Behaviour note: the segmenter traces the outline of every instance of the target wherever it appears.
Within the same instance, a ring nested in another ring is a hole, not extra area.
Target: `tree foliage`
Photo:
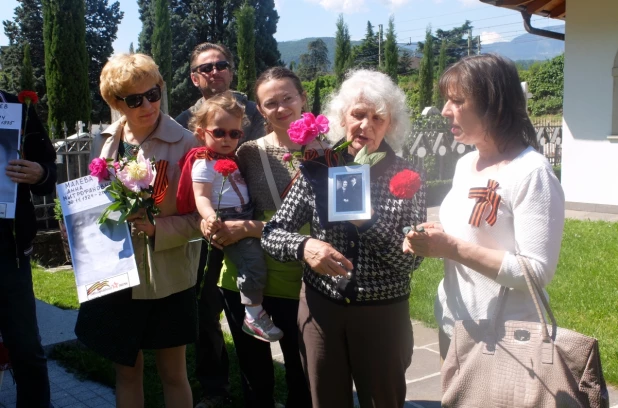
[[[191,105],[200,97],[199,90],[191,83],[189,60],[194,47],[203,42],[221,43],[227,46],[235,56],[235,62],[238,66],[237,45],[237,27],[235,13],[245,1],[243,0],[204,1],[200,0],[171,0],[171,24],[173,49],[172,54],[171,108],[170,113],[173,117]],[[254,8],[255,64],[257,75],[268,67],[282,64],[274,35],[279,17],[274,7],[274,0],[246,0],[247,4]],[[138,51],[148,54],[152,52],[151,40],[154,27],[154,15],[153,0],[138,0],[142,30],[139,37]]]
[[[540,64],[529,81],[529,91],[533,95],[533,99],[529,101],[529,107],[533,115],[555,114],[562,112],[563,99],[564,77],[564,55],[560,55],[544,63]]]
[[[253,99],[254,86],[256,79],[255,54],[255,42],[254,29],[255,13],[254,8],[245,3],[236,13],[237,29],[237,36],[238,40],[237,47],[238,57],[239,61],[237,70],[238,74],[238,84],[237,89],[241,92],[247,94],[250,99]]]
[[[86,0],[86,47],[89,59],[88,72],[88,78],[90,94],[92,105],[91,121],[94,123],[103,122],[108,122],[112,116],[109,107],[101,97],[99,88],[100,78],[100,74],[104,66],[113,52],[113,43],[117,37],[118,27],[124,15],[120,8],[119,1],[109,4],[107,0]]]
[[[18,5],[14,11],[14,20],[3,20],[4,31],[9,41],[9,45],[0,52],[0,61],[4,75],[0,87],[10,92],[16,93],[20,92],[20,73],[23,62],[23,55],[25,44],[29,44],[33,73],[35,80],[34,88],[40,99],[36,106],[37,112],[43,123],[47,117],[47,106],[45,78],[45,59],[43,35],[43,13],[41,0],[18,0]]]
[[[447,49],[445,40],[442,41],[439,54],[437,73],[436,77],[439,81],[439,79],[446,68],[446,60],[447,62],[446,49]],[[436,107],[441,109],[444,103],[442,96],[441,96],[437,81],[436,80],[436,84],[434,88],[434,96],[433,100]]]
[[[384,64],[384,72],[391,77],[396,84],[397,82],[398,60],[398,49],[394,25],[394,18],[392,15],[389,19],[384,48]]]
[[[438,56],[443,39],[446,44],[446,66],[453,64],[470,52],[470,54],[477,54],[478,50],[478,37],[470,37],[470,50],[468,47],[469,43],[468,38],[473,29],[473,27],[470,21],[466,20],[462,26],[452,28],[449,30],[436,29],[435,36],[432,35],[433,54]],[[424,48],[425,44],[424,42],[418,42],[418,49]]]
[[[412,56],[408,50],[407,49],[403,49],[399,58],[398,63],[398,74],[401,75],[406,75],[410,72],[411,68],[410,67],[412,63]]]
[[[30,44],[30,52],[35,83],[34,88],[40,97],[40,101],[36,106],[37,112],[43,122],[47,122],[47,103],[45,73],[45,58],[43,36],[43,13],[41,0],[18,0],[19,5],[15,9],[13,20],[7,20],[3,22],[5,33],[9,39],[9,45],[0,56],[0,60],[4,71],[10,73],[0,85],[4,89],[14,92],[19,92],[20,88],[19,81],[25,43]],[[110,116],[109,109],[99,94],[99,77],[103,66],[113,51],[112,43],[116,38],[117,28],[123,16],[117,1],[109,5],[107,0],[86,0],[85,22],[86,26],[86,47],[89,59],[88,73],[90,94],[92,102],[92,121],[109,121]]]
[[[431,106],[432,102],[433,86],[434,63],[433,52],[433,38],[430,27],[426,32],[426,37],[423,49],[423,56],[421,60],[420,68],[419,103],[418,107],[420,112],[425,108],[423,107]]]
[[[342,84],[346,71],[350,68],[352,48],[351,47],[351,41],[348,27],[343,18],[343,14],[340,14],[337,21],[336,27],[337,27],[335,39],[336,46],[335,47],[335,54],[334,69],[338,84]]]
[[[368,21],[365,36],[360,45],[353,47],[352,53],[353,65],[358,68],[365,68],[374,69],[378,67],[379,57],[379,53],[378,38],[374,31],[370,21]]]
[[[152,39],[152,55],[159,68],[161,74],[166,85],[168,106],[168,112],[171,105],[171,92],[170,85],[172,82],[172,35],[170,23],[169,0],[155,0],[154,6],[155,10],[155,22]]]
[[[319,76],[315,79],[315,83],[313,93],[313,98],[312,108],[311,110],[314,115],[319,115],[321,111],[321,98],[320,94],[321,84],[321,80]]]
[[[88,85],[88,57],[85,41],[86,32],[85,21],[85,5],[83,0],[43,0],[43,16],[44,22],[43,36],[45,44],[45,74],[47,86],[48,114],[48,123],[51,129],[57,132],[65,125],[70,128],[79,120],[87,123],[90,118],[91,101]]]
[[[35,90],[33,71],[31,58],[30,53],[30,46],[27,42],[24,47],[24,53],[23,63],[20,75],[20,85],[22,90]]]
[[[301,54],[298,70],[298,76],[305,81],[310,81],[328,72],[330,66],[330,62],[328,58],[328,49],[325,43],[322,39],[319,38],[307,44],[308,52],[309,53]]]

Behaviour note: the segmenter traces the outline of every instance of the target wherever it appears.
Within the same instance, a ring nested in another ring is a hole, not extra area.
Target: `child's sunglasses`
[[[224,129],[220,128],[216,128],[212,130],[204,129],[204,130],[213,137],[217,139],[221,139],[225,137],[225,136],[229,136],[230,138],[235,140],[240,139],[243,135],[244,134],[242,130],[234,129],[228,131]]]
[[[230,63],[228,61],[222,60],[224,61],[218,61],[213,64],[214,63],[208,63],[202,64],[192,69],[193,72],[208,73],[212,72],[214,67],[218,70],[216,71],[222,71],[227,69],[230,67]]]
[[[116,96],[116,99],[124,101],[129,108],[137,108],[141,106],[143,102],[144,97],[151,103],[157,102],[161,99],[162,95],[160,86],[156,84],[156,86],[142,94],[134,94],[123,97]]]

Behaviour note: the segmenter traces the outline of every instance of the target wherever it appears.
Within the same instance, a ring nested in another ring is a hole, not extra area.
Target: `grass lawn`
[[[551,305],[560,327],[571,329],[599,339],[604,374],[607,382],[618,385],[618,301],[618,223],[582,221],[568,219],[565,225],[560,258],[555,277],[547,289],[550,296]],[[437,327],[433,315],[433,304],[437,291],[437,287],[443,275],[442,261],[435,259],[426,259],[414,274],[412,281],[412,295],[410,301],[410,314],[412,318],[423,322],[432,327]]]
[[[552,306],[559,325],[599,339],[605,377],[610,384],[618,385],[618,314],[616,310],[618,303],[618,223],[567,220],[563,237],[561,256],[556,274],[548,289]],[[433,305],[437,290],[437,286],[443,275],[442,260],[426,259],[414,274],[412,281],[412,295],[410,299],[410,314],[413,319],[421,321],[432,327],[436,327],[433,315]],[[88,350],[74,346],[57,346],[52,356],[68,368],[77,372],[80,376],[112,386],[115,384],[112,364]],[[38,268],[33,268],[34,289],[37,298],[62,308],[78,308],[73,271],[48,273]],[[146,407],[163,407],[163,399],[152,353],[146,352],[145,385]],[[233,407],[242,407],[240,380],[233,344],[230,336],[226,336],[226,343],[230,356],[232,389],[235,394]],[[283,368],[277,363],[276,370],[276,400],[284,403],[286,394]],[[195,398],[198,396],[199,385],[193,376],[194,366],[194,351],[192,345],[187,352],[188,371]]]

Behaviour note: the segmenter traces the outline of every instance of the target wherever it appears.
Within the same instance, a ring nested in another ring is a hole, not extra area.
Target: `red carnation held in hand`
[[[228,177],[231,174],[238,169],[236,162],[230,159],[220,159],[215,163],[214,168],[214,170],[219,173],[224,177]]]
[[[23,90],[25,91],[21,91],[18,95],[18,101],[21,103],[25,103],[29,105],[30,103],[34,104],[38,103],[38,96],[35,91]]]
[[[404,169],[398,173],[391,179],[389,187],[391,193],[396,197],[400,199],[411,199],[421,187],[421,179],[418,173],[408,169]]]

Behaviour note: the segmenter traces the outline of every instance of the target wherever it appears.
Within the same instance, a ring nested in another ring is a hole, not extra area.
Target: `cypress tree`
[[[398,49],[397,45],[395,32],[394,27],[394,17],[390,15],[389,19],[384,50],[385,60],[384,71],[396,84],[398,80],[397,76],[398,66]]]
[[[35,90],[35,84],[32,64],[30,52],[30,46],[27,42],[24,47],[24,54],[23,63],[20,75],[20,82],[21,90]]]
[[[133,42],[130,43],[129,52],[130,54],[134,54],[135,53],[134,49]]]
[[[170,23],[169,0],[155,0],[154,6],[155,22],[152,39],[152,55],[154,60],[157,64],[160,72],[165,82],[165,87],[167,91],[167,108],[169,112],[171,102],[172,70],[172,35]]]
[[[426,107],[432,105],[433,81],[433,37],[431,32],[431,28],[428,28],[426,32],[426,39],[423,50],[423,56],[420,64],[419,83],[419,114]]]
[[[348,27],[343,18],[343,14],[340,14],[338,18],[336,26],[337,28],[335,40],[335,55],[334,68],[337,84],[340,85],[343,81],[347,69],[349,68],[351,59],[351,42]]]
[[[254,99],[253,90],[256,79],[255,52],[255,39],[254,30],[255,14],[254,9],[246,2],[235,14],[237,26],[237,50],[239,62],[237,69],[238,84],[237,88],[240,92],[244,92],[250,99]]]
[[[320,90],[321,88],[321,81],[320,77],[315,78],[315,83],[313,95],[312,113],[316,116],[320,114],[321,110]]]
[[[443,39],[441,43],[438,64],[438,70],[436,76],[438,80],[446,68],[446,64],[447,58],[446,51],[447,47],[446,40]],[[444,102],[439,89],[437,82],[434,90],[434,103],[436,107],[441,109]]]
[[[88,80],[88,68],[89,58],[86,50],[85,37],[86,32],[85,21],[85,7],[84,0],[43,0],[43,34],[45,46],[45,76],[47,85],[48,115],[48,125],[58,134],[62,131],[64,123],[70,129],[80,120],[86,123],[90,120],[91,103]]]

